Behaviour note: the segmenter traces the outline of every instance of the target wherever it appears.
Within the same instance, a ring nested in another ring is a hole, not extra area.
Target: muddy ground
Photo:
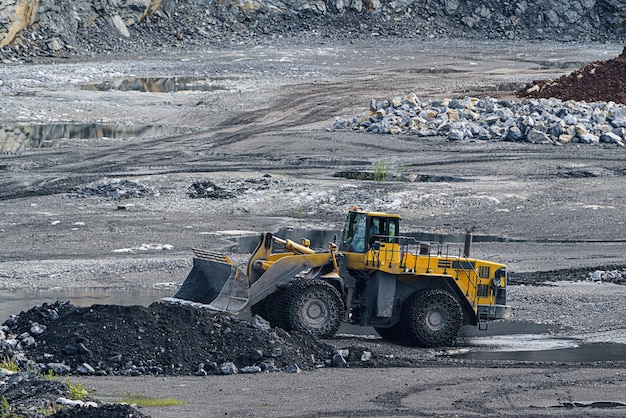
[[[0,231],[3,243],[0,258],[0,289],[22,291],[35,288],[131,288],[176,287],[191,267],[191,248],[233,249],[234,237],[287,227],[309,230],[339,230],[348,207],[401,213],[404,230],[459,234],[469,228],[491,240],[474,244],[473,255],[506,263],[511,273],[511,319],[494,330],[520,330],[527,322],[552,326],[545,334],[586,343],[623,343],[623,285],[582,282],[590,272],[624,267],[624,149],[611,144],[552,146],[505,142],[447,142],[444,138],[377,135],[331,130],[335,116],[352,117],[366,110],[371,100],[413,93],[428,99],[465,96],[514,98],[514,92],[534,80],[562,76],[589,63],[618,56],[624,45],[610,44],[589,45],[499,42],[378,40],[370,42],[268,45],[252,47],[114,57],[106,60],[58,62],[54,64],[1,67],[0,124],[47,124],[56,129],[80,122],[89,127],[138,125],[163,128],[159,136],[50,140],[42,147],[0,156]],[[421,365],[407,369],[328,369],[289,375],[285,373],[218,377],[97,377],[83,379],[103,400],[131,390],[150,396],[176,397],[188,403],[182,407],[144,409],[150,416],[273,416],[308,415],[324,416],[507,415],[622,415],[626,368],[620,360],[538,361],[448,358],[449,352],[424,351],[386,344],[345,332],[329,343],[334,346],[369,345],[390,356],[417,357]],[[155,84],[152,77],[185,76],[207,80],[215,89],[171,92],[103,91],[81,87],[143,76],[142,85]],[[382,167],[431,182],[372,182],[335,177],[340,171],[374,171]],[[207,198],[193,198],[193,184],[212,182],[218,192]],[[573,402],[611,401],[597,409]],[[457,349],[488,351],[461,340]],[[233,254],[234,259],[245,261],[245,254]],[[539,286],[546,279],[556,285]]]

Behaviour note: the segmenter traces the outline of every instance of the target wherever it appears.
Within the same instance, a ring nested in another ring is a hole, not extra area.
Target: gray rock
[[[332,357],[331,362],[332,367],[345,367],[347,366],[347,362],[344,356],[337,352],[335,352]]]
[[[622,142],[622,138],[618,135],[617,135],[612,132],[604,132],[600,137],[600,142],[603,142],[609,144],[618,144]]]
[[[13,337],[9,337],[2,341],[0,345],[3,351],[9,351],[12,349],[17,347],[19,343],[17,339]]]
[[[552,143],[550,136],[543,132],[534,129],[530,129],[527,135],[527,140],[530,142],[540,144]]]
[[[265,331],[267,331],[271,330],[271,327],[269,321],[265,320],[265,319],[258,315],[254,315],[251,322],[254,328]]]
[[[77,355],[79,352],[79,350],[77,346],[76,345],[68,344],[62,349],[62,353],[68,355],[72,356],[73,355]]]
[[[511,141],[519,141],[523,139],[523,134],[521,130],[516,126],[513,126],[508,129],[506,136],[506,140]]]
[[[617,127],[626,128],[626,116],[619,116],[611,121],[611,124],[615,127]]]
[[[82,342],[77,345],[78,352],[81,354],[86,355],[90,357],[92,357],[92,353]]]
[[[95,370],[90,364],[86,363],[82,363],[82,364],[78,366],[76,370],[79,374],[86,375],[91,375],[95,374]]]
[[[460,141],[464,139],[465,135],[463,131],[459,129],[450,129],[448,132],[447,139],[450,141]]]
[[[261,367],[257,366],[246,366],[242,368],[241,368],[240,372],[243,373],[251,374],[258,373],[262,371]]]
[[[298,365],[294,364],[287,366],[285,370],[288,373],[301,373],[301,370]]]
[[[262,360],[263,356],[263,351],[260,349],[256,349],[258,350],[254,350],[249,353],[248,356],[251,361],[256,362]]]
[[[225,362],[218,366],[217,372],[220,374],[225,375],[230,375],[237,374],[239,370],[235,364],[231,362]]]
[[[281,347],[279,346],[275,346],[277,347],[272,347],[272,349],[270,355],[271,357],[276,358],[280,357],[283,355],[283,351]]]
[[[598,144],[599,142],[599,137],[596,135],[589,133],[585,133],[577,136],[571,141],[576,143],[593,144]]]
[[[578,119],[575,115],[569,114],[567,114],[563,119],[566,125],[575,125],[578,123]]]
[[[122,355],[121,354],[117,354],[115,355],[110,357],[106,360],[112,363],[121,363],[122,359]]]
[[[48,363],[46,364],[47,368],[47,370],[52,372],[54,375],[58,375],[61,376],[69,374],[71,370],[70,366],[66,365],[62,363],[56,363],[52,362],[54,363]]]

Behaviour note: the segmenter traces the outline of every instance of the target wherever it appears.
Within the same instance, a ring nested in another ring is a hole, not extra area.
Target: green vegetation
[[[53,415],[58,412],[59,412],[60,408],[55,402],[48,402],[44,401],[44,402],[41,406],[38,411],[40,415],[45,416],[49,416]]]
[[[0,364],[0,368],[1,368],[14,372],[19,372],[20,370],[19,366],[17,364],[13,359],[9,357],[5,357]]]
[[[2,396],[0,403],[0,418],[8,418],[12,416],[11,412],[11,408],[6,397]]]
[[[185,405],[183,401],[173,398],[153,398],[145,395],[137,394],[133,395],[127,394],[117,401],[117,403],[125,403],[142,407],[155,407],[174,406],[178,406]]]
[[[374,181],[389,181],[390,179],[390,163],[388,162],[377,162],[374,167]]]
[[[88,396],[89,392],[86,386],[80,383],[75,383],[75,384],[71,382],[70,378],[68,378],[67,383],[68,388],[70,392],[70,398],[74,400],[84,400]]]
[[[296,219],[302,219],[304,216],[304,210],[301,206],[300,208],[294,210],[292,214],[292,217]]]

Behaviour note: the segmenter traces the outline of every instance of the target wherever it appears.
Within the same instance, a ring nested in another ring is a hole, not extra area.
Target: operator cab
[[[399,222],[400,218],[398,215],[372,212],[364,212],[352,210],[348,213],[342,236],[339,249],[348,252],[364,253],[380,245],[381,242],[388,243],[397,242],[397,238],[399,234]]]

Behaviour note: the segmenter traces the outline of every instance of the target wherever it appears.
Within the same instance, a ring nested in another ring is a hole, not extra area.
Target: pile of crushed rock
[[[626,105],[626,46],[622,54],[614,59],[594,62],[569,74],[553,80],[544,80],[534,81],[523,89],[517,92],[518,97],[541,98],[547,98],[552,97],[564,100],[571,100],[593,102],[598,101],[622,103]]]
[[[488,97],[482,99],[466,97],[462,99],[422,100],[414,94],[380,101],[371,99],[369,111],[348,120],[337,116],[334,125],[335,130],[349,128],[366,132],[390,134],[406,134],[418,136],[445,136],[449,140],[483,140],[516,141],[545,144],[558,144],[574,143],[591,144],[606,143],[624,146],[626,138],[626,47],[623,53],[615,59],[593,63],[571,74],[551,81],[538,81],[517,92],[518,96],[533,98],[524,101],[500,100]]]
[[[361,362],[375,361],[371,353],[339,351],[310,335],[297,332],[289,333],[279,328],[271,328],[267,322],[257,315],[249,322],[228,314],[217,313],[184,304],[154,303],[148,307],[136,306],[96,305],[89,307],[78,307],[68,303],[57,302],[36,307],[8,318],[0,329],[0,356],[10,357],[24,370],[32,370],[43,374],[51,372],[57,375],[119,375],[124,376],[153,375],[196,375],[271,372],[280,371],[295,372],[329,366],[357,365]]]
[[[554,98],[522,101],[502,100],[487,97],[482,99],[466,97],[462,99],[422,100],[414,94],[401,98],[394,98],[380,101],[371,100],[369,111],[348,120],[337,116],[333,129],[351,129],[366,132],[388,134],[406,134],[418,137],[429,136],[445,136],[449,140],[473,140],[516,141],[557,145],[571,143],[593,144],[608,143],[623,146],[626,139],[626,107],[612,102],[599,102],[588,104],[583,102],[563,101]]]
[[[589,273],[587,277],[587,281],[600,282],[608,282],[616,284],[625,285],[626,283],[626,269],[616,269],[614,270],[596,270]]]
[[[95,196],[112,199],[142,198],[148,196],[159,196],[159,191],[135,181],[115,178],[116,179],[103,179],[83,185],[74,189],[68,196],[73,197],[80,197]]]
[[[57,378],[46,377],[34,372],[15,372],[0,368],[0,396],[3,400],[0,410],[0,416],[4,417],[37,418],[43,417],[62,418],[136,418],[148,417],[131,406],[126,404],[108,404],[92,399],[77,386],[70,388],[71,382],[64,382]],[[74,399],[79,397],[84,399]]]

